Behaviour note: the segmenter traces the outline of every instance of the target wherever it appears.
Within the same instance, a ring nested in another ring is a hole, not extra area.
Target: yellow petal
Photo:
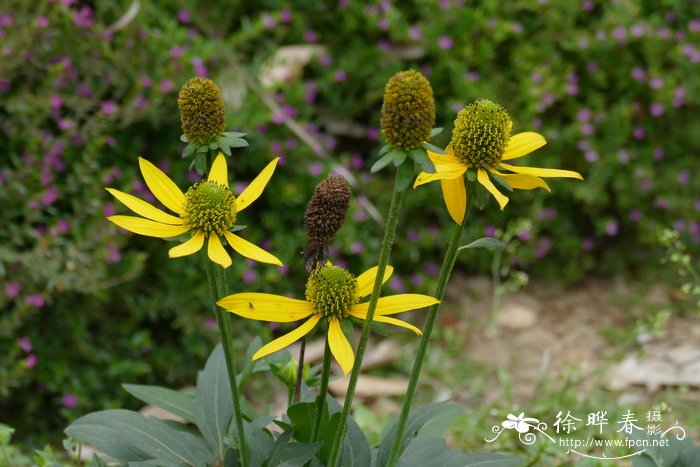
[[[252,359],[256,360],[263,357],[278,351],[292,344],[313,330],[320,319],[320,315],[312,315],[306,322],[294,330],[272,341],[261,348],[253,355]]]
[[[403,327],[410,330],[419,335],[422,335],[422,331],[417,327],[402,320],[386,316],[375,316],[374,321],[379,322],[390,324],[398,326]]]
[[[546,144],[545,138],[540,134],[533,132],[524,132],[512,136],[502,156],[502,160],[508,160],[521,157],[530,153]]]
[[[220,152],[212,164],[208,178],[208,181],[213,182],[225,187],[229,187],[228,180],[228,176],[226,160],[224,155]]]
[[[142,174],[147,185],[153,194],[161,203],[174,212],[181,215],[184,213],[185,196],[182,192],[172,180],[158,168],[150,162],[143,158],[139,157],[139,163]]]
[[[178,257],[186,256],[194,253],[200,251],[204,244],[205,234],[201,232],[196,232],[190,239],[178,246],[174,247],[169,250],[169,257],[173,258]]]
[[[507,197],[502,194],[494,185],[491,181],[487,173],[483,169],[479,169],[477,175],[478,180],[496,199],[499,204],[501,210],[503,210],[506,205],[509,201]]]
[[[461,163],[460,159],[456,158],[451,151],[451,146],[449,146],[450,150],[447,154],[443,154],[435,153],[427,150],[427,153],[432,162],[436,165],[448,165],[457,164]]]
[[[174,225],[181,225],[185,222],[181,218],[173,216],[164,212],[148,203],[136,197],[112,188],[106,188],[106,190],[127,207],[137,214],[138,214],[148,219],[162,223]]]
[[[444,199],[449,213],[452,218],[456,223],[461,224],[464,218],[466,211],[466,192],[464,178],[458,178],[456,179],[445,179],[441,180],[441,185]]]
[[[232,263],[231,258],[223,246],[217,234],[213,233],[210,233],[208,241],[208,256],[213,262],[218,264],[227,269]]]
[[[467,171],[467,165],[461,162],[456,162],[452,164],[436,165],[436,172],[432,174],[424,172],[421,172],[416,179],[414,184],[414,188],[416,187],[433,181],[445,179],[454,179],[462,176]]]
[[[439,303],[439,300],[427,295],[417,294],[400,294],[384,297],[380,297],[375,312],[375,316],[384,316],[404,312],[429,306]],[[365,302],[354,305],[351,309],[351,313],[355,316],[365,319],[368,310],[369,302]]]
[[[252,259],[256,261],[270,264],[274,264],[279,266],[283,266],[280,260],[263,249],[244,239],[230,232],[226,231],[224,235],[226,239],[233,249],[243,256]]]
[[[217,305],[229,311],[245,318],[262,321],[277,322],[293,322],[307,317],[313,313],[312,305],[308,302],[304,300],[299,300],[277,295],[264,293],[240,293],[227,296],[218,301]]]
[[[379,267],[375,266],[362,273],[356,278],[357,284],[357,289],[358,297],[361,298],[367,296],[372,292]],[[387,265],[385,269],[382,284],[387,282],[393,273],[393,266]]]
[[[329,319],[328,340],[331,352],[340,366],[344,374],[349,373],[352,369],[354,362],[354,353],[348,341],[341,328],[340,323],[336,318]]]
[[[578,172],[566,170],[544,168],[516,166],[508,164],[502,163],[499,166],[516,173],[531,175],[542,177],[550,177],[573,178],[583,180],[583,177]]]
[[[106,217],[108,220],[121,227],[131,232],[142,235],[160,238],[165,238],[174,237],[185,233],[189,231],[189,227],[179,225],[175,226],[137,217],[120,215]]]
[[[235,204],[236,210],[239,212],[243,210],[260,196],[271,177],[279,160],[278,156],[266,166],[260,173],[244,190],[236,199]]]
[[[506,181],[512,188],[516,189],[529,190],[537,188],[543,188],[551,192],[551,190],[546,182],[542,179],[533,175],[517,174],[507,174],[501,173],[495,170],[491,170]]]

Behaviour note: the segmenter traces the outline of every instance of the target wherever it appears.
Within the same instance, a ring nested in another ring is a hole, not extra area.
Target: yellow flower
[[[282,266],[280,260],[266,251],[229,231],[235,224],[237,214],[246,208],[261,195],[273,173],[279,158],[270,162],[239,196],[234,196],[229,187],[226,161],[223,154],[219,154],[212,165],[208,178],[192,186],[184,194],[170,178],[149,161],[139,157],[140,169],[147,185],[157,199],[178,216],[166,213],[144,201],[131,195],[111,188],[106,189],[127,207],[142,217],[118,215],[107,217],[111,222],[131,232],[142,235],[163,238],[175,237],[187,233],[191,233],[191,237],[183,243],[168,250],[171,258],[189,255],[201,250],[206,240],[208,256],[211,260],[225,268],[231,265],[232,261],[221,241],[222,235],[233,249],[243,256],[257,261]]]
[[[487,100],[480,100],[462,109],[457,117],[451,143],[445,148],[446,154],[427,152],[437,170],[433,174],[421,172],[414,183],[414,187],[440,179],[443,195],[448,211],[455,222],[462,223],[466,209],[466,190],[463,176],[469,168],[475,170],[477,179],[496,199],[502,210],[510,200],[499,191],[490,178],[495,176],[506,182],[513,189],[529,190],[540,187],[550,191],[549,186],[542,178],[557,177],[583,179],[581,175],[574,171],[513,165],[503,162],[524,156],[545,145],[547,140],[541,135],[534,132],[525,132],[510,136],[512,123],[505,109],[499,105]],[[499,170],[509,171],[504,173]]]
[[[359,303],[360,299],[371,294],[378,267],[371,268],[356,278],[345,269],[327,263],[312,271],[306,286],[306,301],[265,293],[242,293],[230,295],[218,301],[217,304],[228,311],[245,318],[271,322],[290,322],[307,319],[301,326],[265,345],[252,356],[254,360],[261,358],[285,348],[311,332],[322,319],[326,320],[328,325],[327,337],[332,354],[346,375],[352,368],[354,363],[354,353],[348,340],[341,329],[341,321],[354,317],[362,320],[366,320],[369,302]],[[420,335],[421,331],[413,325],[390,316],[399,313],[429,306],[440,302],[434,298],[426,295],[414,294],[401,294],[379,298],[373,321],[391,324],[409,329]],[[393,270],[392,266],[387,266],[382,282],[385,283],[391,276]]]

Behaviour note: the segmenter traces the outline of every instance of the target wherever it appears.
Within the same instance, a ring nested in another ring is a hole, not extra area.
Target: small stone
[[[530,328],[536,324],[537,320],[537,313],[530,307],[524,304],[512,302],[513,303],[505,303],[497,313],[497,323],[503,328],[511,330],[522,330]]]

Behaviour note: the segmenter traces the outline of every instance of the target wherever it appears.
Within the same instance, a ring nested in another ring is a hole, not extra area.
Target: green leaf
[[[236,224],[230,229],[230,232],[237,232],[243,230],[247,228],[247,225],[240,225]]]
[[[440,134],[443,130],[443,128],[437,127],[431,130],[430,136],[431,138]]]
[[[491,173],[490,175],[493,180],[495,181],[502,187],[509,192],[513,192],[513,188],[508,184],[506,180],[499,176],[495,174]]]
[[[379,154],[378,152],[379,157],[381,157],[391,151],[393,148],[394,147],[389,144],[387,144],[380,149]]]
[[[312,459],[321,447],[321,443],[289,443],[295,431],[291,430],[281,434],[276,441],[270,453],[270,457],[267,464],[268,467],[289,467],[302,466]]]
[[[351,416],[348,420],[348,426],[342,443],[338,466],[343,467],[368,466],[371,464],[371,449],[362,431]],[[336,411],[331,417],[327,425],[322,427],[320,437],[323,442],[323,453],[318,453],[321,460],[326,461],[330,454],[330,450],[337,431],[341,413]]]
[[[189,139],[187,138],[185,134],[182,134],[180,137],[180,139],[182,142],[189,143]]]
[[[454,451],[449,451],[437,458],[433,465],[444,467],[517,467],[525,464],[525,460],[513,456],[497,453],[473,453],[454,455]]]
[[[403,453],[409,444],[419,435],[422,428],[432,420],[450,416],[455,417],[462,411],[461,406],[449,401],[444,401],[439,403],[418,407],[412,410],[409,414],[403,437],[401,444],[400,452]],[[396,436],[398,417],[395,417],[389,425],[386,433],[383,437],[377,452],[377,465],[379,466],[387,464],[393,443]]]
[[[474,200],[477,208],[480,210],[484,210],[491,200],[492,196],[487,190],[479,185],[477,185],[475,192],[475,196]]]
[[[195,156],[194,161],[194,166],[197,173],[202,176],[206,173],[207,167],[207,157],[205,153],[198,152]]]
[[[408,157],[408,153],[404,150],[400,149],[393,149],[389,154],[392,158],[393,163],[395,167],[397,167],[403,163],[406,159]]]
[[[491,237],[483,237],[469,243],[469,244],[459,247],[458,252],[464,249],[481,248],[494,248],[505,249],[505,244],[501,241]]]
[[[442,466],[442,464],[435,464],[435,460],[444,453],[445,445],[444,439],[440,438],[419,438],[412,441],[406,448],[398,460],[397,466],[402,467],[421,467],[429,465],[438,465]]]
[[[375,173],[387,166],[391,163],[393,162],[393,158],[390,153],[384,155],[378,160],[374,163],[370,170],[371,173]]]
[[[468,181],[474,183],[477,181],[477,173],[474,169],[470,168],[466,171],[467,177]]]
[[[195,144],[189,143],[186,147],[184,151],[183,150],[182,158],[187,158],[193,155],[195,152],[197,148]]]
[[[407,161],[398,167],[397,172],[395,183],[395,189],[399,191],[404,191],[408,189],[411,185],[413,181],[414,177],[414,161]]]
[[[214,462],[214,457],[201,438],[185,431],[179,430],[156,418],[146,417],[132,411],[118,409],[95,412],[81,417],[66,428],[65,433],[74,438],[87,443],[102,451],[109,456],[123,463],[146,461],[154,458],[159,461],[179,465],[183,464],[203,467]]]
[[[443,149],[439,147],[426,142],[424,142],[420,144],[425,150],[436,153],[441,154],[447,154],[447,152]]]
[[[250,343],[247,348],[245,362],[242,370],[237,379],[239,386],[239,391],[242,393],[246,382],[249,377],[254,371],[257,361],[252,360],[252,356],[262,347],[262,341],[260,337],[256,336]]]
[[[91,466],[94,467],[108,467],[108,466],[97,454],[93,454],[93,456],[91,460]]]
[[[208,359],[203,370],[199,373],[196,391],[192,406],[195,421],[204,437],[217,454],[219,459],[224,459],[227,447],[224,441],[233,413],[232,399],[226,364],[222,345],[218,344]]]
[[[421,170],[427,173],[435,173],[436,169],[432,161],[425,150],[421,148],[417,148],[412,151],[412,156],[414,161],[420,166]]]
[[[316,406],[316,402],[300,402],[289,407],[287,413],[292,425],[295,429],[294,435],[296,439],[302,442],[310,442],[315,416]],[[327,411],[324,411],[325,419],[322,416],[322,427],[327,421]]]
[[[231,155],[231,148],[227,145],[224,145],[220,146],[220,148],[223,153],[230,157]]]
[[[223,132],[222,135],[223,135],[235,138],[241,138],[247,135],[247,133],[235,132]]]
[[[154,386],[127,384],[121,386],[129,393],[140,400],[148,404],[161,408],[190,422],[194,423],[194,417],[192,411],[192,401],[193,397],[189,394],[162,387]]]
[[[248,445],[251,456],[250,467],[261,467],[266,463],[275,444],[275,441],[266,426],[274,421],[273,417],[269,416],[264,416],[255,419],[250,422],[244,421],[244,429],[246,436],[246,441]],[[237,439],[236,428],[236,424],[232,422],[229,437],[231,439]]]

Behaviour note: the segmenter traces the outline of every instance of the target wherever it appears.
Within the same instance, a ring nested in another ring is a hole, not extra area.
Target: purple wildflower
[[[5,294],[7,298],[13,298],[17,296],[21,291],[22,290],[22,286],[18,282],[10,281],[5,284]]]

